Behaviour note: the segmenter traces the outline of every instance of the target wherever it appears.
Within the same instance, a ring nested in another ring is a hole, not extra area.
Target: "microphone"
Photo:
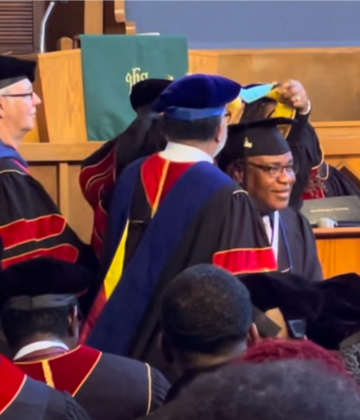
[[[56,0],[54,0],[49,3],[41,23],[40,38],[40,53],[44,53],[45,51],[45,35],[47,22],[53,9],[55,5]],[[70,0],[57,0],[61,3],[64,4],[68,2]]]
[[[327,218],[320,218],[318,222],[317,223],[317,227],[322,228],[334,228],[338,226],[338,223],[335,221],[331,219]]]

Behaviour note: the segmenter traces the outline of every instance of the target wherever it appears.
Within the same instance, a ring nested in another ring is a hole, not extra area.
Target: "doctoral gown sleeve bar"
[[[275,256],[272,249],[269,244],[261,218],[247,193],[243,190],[239,188],[233,192],[233,196],[222,228],[222,232],[218,251],[213,256],[213,263],[229,271],[235,275],[246,273],[268,271],[275,271],[277,267]]]
[[[3,267],[38,256],[50,256],[70,262],[79,262],[96,266],[94,257],[89,247],[81,242],[75,233],[68,225],[66,220],[60,213],[52,200],[40,183],[15,164],[0,160],[0,198],[1,202],[0,217],[0,235],[4,244],[3,261]]]
[[[82,162],[80,175],[79,176],[79,182],[84,197],[94,210],[96,209],[101,196],[102,191],[103,191],[114,186],[116,170],[115,161],[115,143],[113,139],[112,141],[107,142],[100,148]]]

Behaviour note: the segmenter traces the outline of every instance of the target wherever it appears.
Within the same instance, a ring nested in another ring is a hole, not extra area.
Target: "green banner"
[[[130,105],[129,96],[132,86],[139,81],[151,78],[161,78],[176,79],[185,75],[188,71],[188,51],[186,38],[181,36],[131,35],[83,35],[81,40],[82,61],[88,141],[103,141],[112,139],[121,132],[133,121],[135,114]]]

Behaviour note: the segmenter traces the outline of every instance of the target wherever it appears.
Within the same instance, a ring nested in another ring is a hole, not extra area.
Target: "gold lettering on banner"
[[[129,86],[129,96],[130,94],[133,86],[137,83],[141,81],[145,80],[149,78],[149,73],[147,72],[142,72],[141,67],[136,67],[138,68],[132,68],[131,72],[127,72],[125,79],[126,82]]]

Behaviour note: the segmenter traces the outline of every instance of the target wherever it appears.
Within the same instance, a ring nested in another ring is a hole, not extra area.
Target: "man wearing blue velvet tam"
[[[239,95],[241,85],[224,77],[196,74],[184,77],[172,83],[159,97],[154,105],[154,111],[162,114],[162,128],[168,143],[164,151],[133,163],[126,168],[116,185],[108,221],[108,232],[105,240],[103,268],[105,276],[104,285],[107,302],[101,302],[100,295],[93,308],[92,316],[93,324],[85,326],[89,333],[88,343],[100,350],[144,360],[164,371],[157,347],[159,324],[158,310],[163,291],[167,284],[186,267],[201,263],[213,263],[235,274],[250,272],[276,270],[274,254],[269,245],[261,219],[251,202],[248,194],[213,164],[213,159],[225,145],[227,134],[225,106]]]

